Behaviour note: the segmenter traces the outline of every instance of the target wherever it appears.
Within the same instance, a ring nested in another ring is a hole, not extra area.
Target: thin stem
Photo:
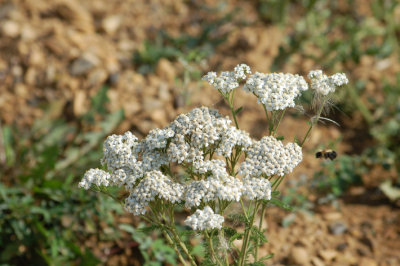
[[[171,238],[168,233],[167,228],[158,218],[155,214],[153,209],[150,207],[152,212],[155,219],[156,220],[151,219],[151,217],[147,217],[143,215],[141,217],[147,221],[151,224],[158,224],[161,228],[161,230],[165,238],[170,245],[171,246],[172,246],[178,256],[179,259],[183,265],[187,265],[187,264],[178,248],[176,244]]]
[[[239,129],[239,126],[237,121],[236,114],[234,109],[233,100],[233,92],[232,95],[231,99],[227,98],[229,97],[226,98],[227,100],[232,113],[233,118],[235,123],[236,128]]]
[[[244,204],[242,199],[240,199],[241,206],[246,219],[246,222],[250,221],[249,220],[247,213],[245,209]]]
[[[153,213],[154,217],[157,221],[159,225],[160,225],[164,228],[167,228],[173,236],[175,241],[177,242],[187,256],[192,266],[193,265],[197,265],[193,258],[189,252],[185,244],[180,238],[175,229],[175,225],[173,221],[169,220],[170,225],[162,223],[157,215],[157,212],[153,209],[151,205],[149,205],[150,208]],[[165,214],[161,212],[161,213],[158,214],[162,216],[160,217],[165,220],[167,223],[168,219],[166,219]]]
[[[167,241],[173,248],[178,256],[178,257],[182,264],[186,266],[187,264],[182,255],[177,246],[170,237],[165,229],[163,229],[162,232],[164,236]]]
[[[283,118],[286,111],[286,109],[284,109],[281,113],[281,115],[277,124],[274,130],[273,131],[273,135],[274,137],[280,124]]]
[[[229,265],[229,261],[228,257],[227,248],[226,250],[223,246],[224,257],[225,261],[225,265]],[[220,238],[224,240],[225,242],[224,230],[222,229],[223,230],[219,230],[220,236]]]
[[[285,176],[280,176],[273,185],[273,191],[275,191],[282,181],[284,177]]]
[[[177,241],[179,245],[187,256],[189,258],[191,265],[197,265],[192,256],[188,250],[185,244],[180,238],[178,234],[176,233],[175,228],[171,227],[173,228],[169,228],[171,232],[175,239],[175,241]]]
[[[300,145],[300,147],[303,147],[304,144],[311,131],[315,124],[319,123],[318,122],[324,107],[327,101],[327,98],[325,98],[322,103],[320,109],[319,109],[317,114],[315,120],[310,123],[310,126],[307,131],[305,136]]]
[[[215,263],[217,263],[221,264],[218,259],[215,253],[213,245],[212,238],[207,232],[205,229],[204,233],[208,241],[210,253],[211,253],[211,257],[212,257]]]
[[[249,226],[246,230],[245,232],[245,236],[244,243],[242,247],[241,254],[240,258],[239,263],[240,266],[243,266],[245,262],[247,254],[247,247],[249,242],[251,230],[254,222],[255,216],[257,212],[259,205],[258,201],[257,203],[256,201],[253,214],[250,221]]]
[[[271,135],[271,133],[273,129],[273,121],[271,123],[271,120],[273,120],[273,114],[272,112],[271,114],[271,118],[270,118],[268,114],[268,110],[266,109],[265,105],[262,104],[267,120],[268,126],[269,135]]]
[[[224,216],[224,210],[229,206],[229,202],[228,204],[224,204],[224,201],[220,202],[222,201],[218,199],[219,207],[220,211],[220,215]],[[228,266],[229,266],[229,261],[228,256],[227,249],[223,248],[224,256],[225,260],[225,264]],[[223,240],[225,240],[225,236],[223,228],[222,230],[219,230],[220,238]]]
[[[262,207],[260,218],[259,225],[259,230],[261,233],[263,219],[264,217],[264,213],[266,205],[267,204],[263,204]],[[258,259],[258,255],[259,243],[259,239],[257,238],[256,248],[255,253],[255,261],[259,260]]]
[[[308,131],[307,131],[305,136],[300,145],[300,147],[304,147],[303,146],[305,142],[305,141],[310,133],[313,127],[314,123],[311,123],[309,129],[308,127]]]

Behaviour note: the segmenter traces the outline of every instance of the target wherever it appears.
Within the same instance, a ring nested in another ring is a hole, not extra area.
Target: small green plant
[[[302,147],[316,124],[322,117],[322,113],[331,93],[339,86],[346,84],[348,80],[344,74],[326,75],[320,70],[312,71],[308,75],[317,105],[315,116],[309,122],[309,126],[302,139],[296,138],[293,143],[282,144],[283,136],[277,136],[277,131],[287,109],[296,105],[295,100],[304,91],[308,90],[308,84],[302,76],[282,73],[259,73],[251,74],[250,68],[243,64],[235,67],[234,72],[223,72],[219,75],[211,71],[203,78],[219,92],[230,108],[233,120],[222,116],[217,111],[205,107],[197,108],[186,114],[180,115],[166,128],[153,130],[141,141],[129,131],[122,135],[110,135],[104,143],[102,163],[103,167],[88,170],[79,184],[82,188],[95,190],[109,195],[124,204],[126,210],[134,215],[139,216],[149,223],[151,229],[159,230],[167,242],[172,247],[181,263],[195,265],[201,263],[207,265],[263,265],[273,254],[259,258],[258,248],[267,242],[262,225],[266,207],[270,205],[276,205],[285,209],[291,208],[280,200],[278,188],[282,181],[302,160]],[[235,91],[241,84],[244,90],[253,94],[264,109],[267,120],[268,135],[259,140],[252,139],[247,132],[239,129],[238,113],[244,108],[234,106]],[[184,237],[195,232],[202,237],[205,257],[196,259],[194,246]],[[186,226],[186,230],[181,230],[175,214],[184,208],[189,215],[183,222]],[[111,187],[118,187],[129,195],[124,200],[109,191]],[[244,224],[244,231],[238,231],[235,226],[238,222]],[[237,239],[243,243],[240,248],[235,245]],[[259,223],[255,224],[257,215],[260,215]]]
[[[362,184],[361,174],[363,170],[361,166],[359,158],[346,155],[341,155],[334,161],[324,161],[322,170],[316,172],[311,185],[321,194],[326,195],[319,200],[322,202],[327,200],[325,199],[334,199],[342,195],[347,191],[350,186],[358,185]]]
[[[105,96],[107,88],[103,88],[92,100],[91,108],[87,114],[80,118],[81,122],[89,127],[85,130],[73,123],[58,118],[63,111],[64,105],[60,102],[55,102],[49,106],[45,117],[35,122],[28,134],[22,134],[10,125],[1,127],[1,139],[5,152],[4,164],[0,169],[1,180],[0,187],[0,263],[43,265],[57,265],[80,261],[84,265],[96,265],[100,262],[89,249],[85,249],[79,244],[86,238],[96,232],[96,217],[105,222],[111,229],[114,218],[112,212],[121,213],[122,209],[116,202],[105,196],[99,198],[92,194],[83,193],[74,189],[75,176],[79,176],[88,165],[92,165],[101,152],[100,141],[114,130],[123,118],[123,113],[119,111],[115,113],[108,114],[103,107],[107,100]]]
[[[174,37],[164,31],[159,32],[153,41],[146,41],[144,44],[142,49],[135,52],[133,56],[133,61],[139,73],[145,74],[154,72],[156,65],[161,58],[165,58],[171,61],[175,61],[180,60],[186,62],[191,62],[198,63],[214,54],[215,49],[227,39],[227,33],[220,34],[216,34],[219,28],[230,22],[237,10],[221,15],[219,10],[210,9],[205,6],[201,6],[200,9],[207,10],[207,13],[216,13],[217,18],[202,23],[202,28],[200,33],[194,35],[183,33],[176,37]]]

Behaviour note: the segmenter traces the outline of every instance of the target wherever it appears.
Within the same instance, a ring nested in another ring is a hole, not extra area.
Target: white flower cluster
[[[240,167],[239,172],[244,178],[255,177],[269,177],[275,175],[282,176],[293,171],[293,169],[302,161],[302,152],[301,147],[294,143],[290,143],[284,146],[282,142],[271,136],[267,136],[258,141],[254,142],[247,150],[247,157]]]
[[[188,208],[199,206],[201,202],[210,202],[219,200],[234,201],[238,202],[242,196],[243,188],[243,184],[240,179],[227,175],[226,176],[219,178],[213,176],[208,178],[205,180],[193,181],[185,187],[185,206]]]
[[[222,117],[216,110],[209,109],[205,107],[195,108],[187,114],[181,114],[170,126],[170,127],[180,139],[176,143],[182,144],[182,137],[178,135],[184,135],[184,140],[192,147],[197,148],[208,147],[218,143],[223,133],[230,127],[231,121],[227,118]],[[171,140],[175,143],[175,138]]]
[[[236,79],[236,80],[241,81],[239,80],[244,80],[246,79],[248,74],[251,74],[251,70],[249,66],[245,64],[239,64],[234,68],[234,72],[233,72]]]
[[[344,73],[337,73],[333,75],[329,76],[323,74],[322,70],[315,70],[309,72],[308,77],[311,81],[311,88],[315,90],[318,94],[326,95],[334,92],[337,86],[341,86],[348,83],[348,79]]]
[[[241,80],[245,80],[247,76],[247,74],[251,74],[251,72],[250,67],[244,64],[240,64],[235,67],[233,72],[222,72],[218,77],[216,72],[210,72],[202,78],[202,79],[206,81],[215,88],[220,91],[224,94],[227,94],[234,90],[235,88],[239,87],[239,83]]]
[[[135,215],[142,215],[146,213],[146,208],[150,202],[154,201],[157,197],[158,199],[167,201],[173,203],[178,203],[182,201],[184,191],[184,187],[180,184],[173,181],[159,171],[154,170],[147,173],[144,179],[141,180],[139,184],[135,187],[129,196],[125,201],[125,207],[127,210]]]
[[[104,144],[104,156],[101,162],[106,165],[111,173],[96,169],[90,170],[81,182],[82,187],[88,189],[93,184],[124,186],[131,193],[126,202],[126,208],[136,215],[145,213],[146,206],[155,199],[161,199],[174,203],[184,199],[188,207],[199,206],[201,202],[208,202],[218,200],[239,201],[243,191],[243,184],[240,179],[231,176],[227,173],[225,161],[219,160],[207,160],[205,153],[213,151],[218,155],[229,157],[236,146],[240,147],[244,150],[251,146],[253,142],[248,133],[231,126],[231,121],[227,118],[222,116],[215,110],[204,107],[194,109],[189,113],[181,115],[167,127],[163,129],[153,129],[141,142],[128,131],[123,135],[113,135],[107,138]],[[161,173],[162,166],[167,166],[172,162],[184,163],[191,166],[193,172],[202,179],[186,184],[183,191],[183,185],[175,183]]]
[[[249,198],[251,200],[259,199],[270,200],[271,198],[271,184],[268,179],[262,178],[252,178],[248,177],[243,179],[244,190],[243,194]]]
[[[218,214],[215,214],[212,209],[208,206],[207,206],[202,210],[196,210],[196,212],[190,216],[188,216],[186,220],[184,222],[185,225],[189,226],[195,230],[199,230],[216,229],[214,228],[220,229],[222,228],[222,224],[224,221],[224,217]]]
[[[304,91],[308,89],[308,85],[302,76],[290,74],[278,73],[274,73],[266,74],[257,72],[248,78],[243,88],[244,90],[253,93],[257,97],[257,101],[262,103],[268,111],[282,110],[288,107],[294,107],[295,105],[294,99]]]
[[[103,148],[104,157],[101,161],[103,165],[107,165],[107,168],[112,171],[120,168],[132,165],[136,162],[138,141],[137,137],[128,131],[123,135],[112,135],[108,137],[104,143]]]
[[[208,175],[207,179],[197,181],[193,181],[185,187],[185,206],[188,208],[198,206],[202,203],[219,200],[234,201],[239,201],[243,190],[243,185],[240,179],[234,177],[229,175],[226,170],[226,165],[224,161],[220,160],[210,160],[208,161],[200,161],[193,164],[195,173]]]
[[[247,132],[236,128],[237,127],[231,127],[226,130],[222,136],[221,141],[216,151],[217,154],[226,157],[230,157],[233,150],[234,146],[239,146],[243,148],[244,150],[248,148],[253,142],[251,138]]]
[[[108,186],[110,182],[110,174],[104,171],[104,170],[99,169],[95,168],[97,169],[91,169],[86,172],[83,178],[78,185],[78,186],[83,188],[87,190],[88,189],[90,188],[93,183],[97,186],[102,186],[100,185]]]

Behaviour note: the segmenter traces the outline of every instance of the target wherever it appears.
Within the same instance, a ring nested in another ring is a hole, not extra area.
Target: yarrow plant
[[[192,255],[190,244],[182,240],[182,232],[178,232],[175,211],[178,207],[186,209],[187,216],[183,223],[189,231],[195,231],[203,237],[207,257],[201,263],[217,265],[244,265],[249,262],[262,265],[268,257],[258,258],[258,247],[266,242],[262,225],[265,209],[269,203],[276,203],[277,188],[282,181],[302,160],[302,147],[314,126],[319,120],[328,95],[338,87],[349,82],[344,74],[326,76],[321,70],[311,71],[308,76],[315,97],[322,99],[322,103],[311,121],[303,139],[284,144],[281,137],[274,137],[287,108],[296,106],[296,99],[310,87],[302,76],[282,73],[258,73],[252,74],[249,66],[242,64],[235,67],[233,72],[209,73],[202,78],[215,88],[227,102],[231,110],[234,123],[227,117],[222,116],[218,111],[206,107],[196,108],[186,114],[181,114],[170,124],[162,129],[154,129],[141,141],[130,132],[120,135],[112,135],[107,138],[103,148],[104,156],[101,161],[103,169],[89,169],[79,184],[80,187],[108,193],[107,186],[118,186],[130,194],[125,198],[124,205],[126,210],[134,215],[139,216],[162,231],[163,235],[176,252],[181,263],[195,265],[199,264],[199,260]],[[268,134],[259,140],[252,139],[249,134],[239,128],[237,117],[242,108],[234,109],[234,93],[242,84],[245,91],[253,94],[264,109],[267,120]],[[245,223],[243,232],[238,232],[232,222],[233,217]],[[234,246],[235,240],[241,241],[241,248]],[[259,225],[253,225],[259,215]]]

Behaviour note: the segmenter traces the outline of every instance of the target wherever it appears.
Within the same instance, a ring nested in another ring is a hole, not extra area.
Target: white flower
[[[125,209],[134,214],[135,215],[142,215],[146,213],[145,207],[147,207],[149,203],[157,199],[166,201],[172,203],[178,203],[182,201],[184,191],[182,185],[178,183],[174,182],[160,172],[160,171],[154,170],[147,173],[144,179],[134,188],[129,196],[125,201]]]
[[[86,172],[83,178],[78,185],[78,186],[83,188],[87,190],[91,187],[92,183],[98,186],[104,185],[102,186],[108,186],[110,182],[111,175],[103,170],[99,169],[95,168],[97,169],[91,169]]]
[[[294,143],[290,143],[284,146],[282,142],[271,136],[267,136],[258,141],[253,143],[247,150],[247,157],[240,167],[239,172],[244,178],[253,177],[269,177],[275,175],[282,176],[293,171],[294,167],[300,163],[302,159],[302,152],[301,147]]]
[[[172,140],[167,150],[168,157],[171,162],[177,162],[180,164],[185,161],[188,157],[189,156],[190,146],[185,140],[185,135],[180,134],[176,134],[174,138]]]
[[[263,178],[255,178],[247,177],[243,179],[244,190],[243,195],[247,196],[250,200],[259,199],[270,200],[271,198],[271,184],[267,179]]]
[[[288,107],[294,107],[295,105],[294,99],[304,91],[308,89],[308,85],[304,79],[304,78],[298,75],[279,73],[274,73],[266,74],[257,72],[248,78],[243,88],[244,90],[253,93],[257,97],[257,101],[263,104],[268,111],[278,110],[282,110]]]
[[[202,148],[211,146],[217,143],[220,139],[223,133],[230,127],[231,121],[227,118],[222,116],[215,110],[204,107],[199,108],[195,108],[187,114],[181,115],[169,126],[175,133],[178,137],[172,139],[172,143],[174,143],[178,146],[182,145],[184,139],[192,147],[202,150]],[[169,157],[174,157],[172,153]],[[185,136],[183,139],[180,135]]]
[[[209,170],[211,173],[207,179],[198,181],[193,181],[185,187],[185,207],[190,208],[195,206],[199,206],[202,202],[204,203],[219,200],[233,201],[238,202],[242,195],[243,188],[243,184],[240,179],[230,176],[222,165],[223,161],[220,166],[217,160],[212,160],[216,162],[207,161],[215,166]],[[202,172],[208,172],[207,168],[206,170],[202,170]]]
[[[248,133],[245,131],[238,129],[235,127],[229,127],[228,129],[223,132],[222,136],[221,141],[216,151],[217,154],[226,157],[230,157],[234,147],[239,146],[243,148],[243,149],[247,149],[252,143],[253,142]]]
[[[337,86],[341,86],[348,83],[348,79],[344,73],[337,73],[331,76],[326,76],[328,75],[323,74],[322,70],[314,70],[309,72],[308,77],[311,81],[311,89],[313,89],[319,94],[326,95],[335,91]]]
[[[235,79],[239,81],[241,80],[245,80],[248,74],[251,74],[251,70],[249,66],[245,64],[238,64],[234,69],[234,73]]]
[[[103,148],[104,157],[101,161],[103,165],[106,164],[108,169],[112,171],[123,167],[128,167],[132,164],[136,162],[137,155],[135,151],[138,144],[138,138],[128,131],[123,135],[112,135],[108,137],[104,143]]]
[[[190,216],[188,216],[186,220],[185,219],[184,224],[196,230],[219,229],[223,228],[222,227],[222,223],[224,222],[224,217],[218,214],[215,214],[212,209],[208,206],[207,206],[202,210],[196,210],[196,212]]]
[[[251,72],[250,67],[244,64],[239,64],[241,65],[237,65],[234,69],[234,72],[222,72],[219,76],[214,72],[210,72],[202,78],[202,79],[206,81],[215,88],[224,94],[227,94],[234,90],[235,88],[239,87],[239,83],[241,80],[245,80],[247,76],[247,74],[251,74]]]
[[[143,145],[145,150],[151,150],[165,148],[167,144],[168,139],[170,139],[174,136],[174,132],[173,130],[168,128],[164,129],[158,129],[158,128],[150,131],[149,133],[143,141]]]

